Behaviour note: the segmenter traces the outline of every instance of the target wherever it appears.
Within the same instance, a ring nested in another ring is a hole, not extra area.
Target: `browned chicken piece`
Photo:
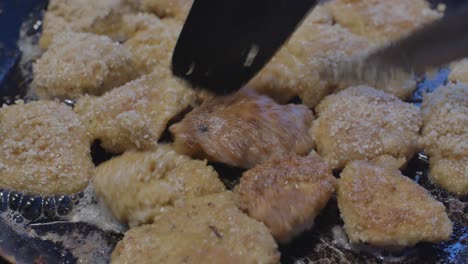
[[[293,156],[282,159],[274,159],[245,172],[235,190],[240,199],[241,209],[245,211],[253,218],[264,223],[270,230],[275,238],[280,243],[287,243],[303,231],[312,227],[315,218],[325,206],[335,189],[336,180],[332,174],[328,164],[324,162],[322,158],[315,153],[306,157]]]
[[[157,146],[157,142],[171,119],[188,108],[195,99],[194,92],[180,81],[174,78],[162,78],[157,74],[149,74],[112,90],[100,97],[88,96],[81,97],[74,110],[81,116],[84,124],[94,139],[99,139],[103,148],[110,152],[119,153],[133,149],[149,150]]]
[[[51,43],[55,35],[61,32],[67,32],[71,31],[78,32],[89,32],[101,35],[105,35],[109,36],[115,40],[121,40],[122,15],[130,12],[131,10],[126,0],[50,0],[48,6],[47,10],[44,15],[43,24],[43,29],[39,44],[43,49],[47,49]]]
[[[468,84],[461,83],[437,88],[434,92],[424,96],[423,103],[421,107],[422,111],[424,124],[422,141],[426,152],[430,158],[430,177],[433,182],[450,192],[461,195],[468,195]]]
[[[41,98],[50,98],[75,99],[85,94],[100,95],[109,90],[119,86],[137,77],[137,73],[131,61],[132,55],[127,49],[118,43],[114,42],[109,37],[96,35],[89,33],[82,33],[64,32],[56,35],[50,47],[43,55],[33,66],[34,79],[33,82],[34,92]]]
[[[379,165],[364,161],[355,161],[348,164],[341,174],[337,194],[338,204],[344,223],[345,230],[351,242],[356,243],[367,243],[374,246],[396,248],[412,246],[419,242],[438,242],[450,239],[452,231],[452,223],[447,215],[445,206],[434,198],[422,187],[415,183],[390,164],[384,165]]]
[[[139,0],[139,9],[146,12],[151,12],[162,18],[171,17],[180,20],[185,20],[189,12],[193,2],[193,0]]]
[[[96,176],[94,180],[95,191],[98,195],[111,210],[116,219],[132,227],[151,222],[156,215],[163,213],[171,207],[177,200],[186,199],[224,191],[225,187],[212,167],[206,165],[206,161],[193,160],[186,156],[178,154],[169,146],[159,145],[153,152],[127,152],[98,166],[96,170]]]
[[[421,113],[417,107],[411,104],[403,102],[393,95],[365,86],[356,86],[327,97],[316,107],[318,118],[314,123],[312,130],[313,138],[317,145],[317,152],[335,169],[341,169],[349,162],[354,160],[371,159],[384,154],[390,155],[396,158],[404,158],[408,161],[419,149],[419,131],[422,125]]]
[[[125,237],[117,245],[112,254],[111,263],[115,264],[134,263],[191,263],[195,264],[202,263],[230,263],[234,264],[241,263],[250,264],[263,263],[268,264],[279,263],[280,255],[275,242],[268,229],[262,224],[242,213],[235,205],[234,196],[231,192],[225,192],[220,194],[216,194],[193,199],[181,204],[176,204],[176,208],[170,210],[156,218],[154,224],[137,227],[125,233]]]
[[[449,80],[452,82],[457,83],[461,82],[462,83],[468,83],[468,59],[463,59],[463,60],[456,62],[451,65],[452,70],[449,76]]]
[[[331,11],[334,20],[339,24],[354,33],[366,37],[371,41],[378,44],[384,44],[397,39],[406,35],[425,24],[432,22],[442,17],[442,13],[436,10],[431,9],[429,3],[425,0],[394,0],[390,1],[386,0],[331,0],[324,5]]]
[[[313,120],[313,114],[307,107],[300,105],[278,105],[270,97],[258,95],[254,92],[249,90],[242,90],[235,94],[208,101],[188,114],[181,122],[173,125],[170,129],[175,138],[174,146],[180,152],[199,158],[206,158],[211,161],[224,163],[233,166],[245,168],[251,168],[266,161],[271,158],[284,156],[291,153],[306,154],[313,148],[313,142],[308,132]]]
[[[136,27],[134,35],[127,40],[124,45],[129,49],[132,54],[132,61],[138,71],[142,74],[146,74],[155,71],[169,69],[173,50],[174,49],[179,35],[182,28],[182,23],[175,20],[169,19],[161,20],[155,17],[141,15],[141,16],[133,18],[133,27]],[[131,31],[131,29],[127,27],[127,31]],[[128,20],[132,19],[128,16]],[[139,19],[142,21],[135,21]]]
[[[83,125],[76,114],[66,105],[51,101],[41,101],[24,104],[0,107],[0,189],[8,189],[33,194],[45,195],[68,194],[79,192],[85,188],[94,174],[94,165],[91,158],[90,151],[91,141]]]

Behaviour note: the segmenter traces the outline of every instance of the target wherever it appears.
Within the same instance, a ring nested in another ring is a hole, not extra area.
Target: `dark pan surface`
[[[41,197],[29,196],[9,190],[0,190],[0,256],[21,263],[108,263],[111,250],[122,237],[122,231],[126,229],[111,223],[102,225],[110,220],[104,216],[94,213],[100,208],[90,189],[72,196]],[[331,200],[327,207],[316,220],[315,227],[310,231],[304,233],[290,244],[281,248],[282,263],[383,263],[387,262],[402,263],[467,263],[468,255],[468,197],[454,197],[436,188],[427,177],[428,162],[424,153],[418,153],[403,173],[427,189],[439,200],[447,206],[450,217],[455,225],[455,231],[450,241],[438,244],[421,244],[411,249],[401,252],[387,252],[363,246],[353,246],[347,243],[335,199]],[[40,22],[43,9],[48,1],[36,0],[0,0],[0,105],[13,103],[15,99],[25,98],[25,92],[30,82],[30,73],[31,62],[23,59],[17,45],[19,29],[22,23],[26,33],[34,42],[40,32]],[[423,93],[432,91],[446,81],[449,71],[443,68],[436,76],[422,79],[412,99],[413,103],[420,104]],[[235,185],[243,170],[218,164],[212,164],[222,177],[225,184],[230,188]],[[96,165],[112,157],[102,150],[97,141],[91,149]],[[449,0],[449,9],[457,8],[455,4],[464,1]]]

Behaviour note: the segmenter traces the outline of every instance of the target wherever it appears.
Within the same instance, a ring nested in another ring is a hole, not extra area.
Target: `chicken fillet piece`
[[[409,178],[401,174],[399,170],[391,164],[376,164],[365,161],[353,161],[347,165],[341,174],[338,186],[337,201],[344,223],[345,230],[351,242],[356,243],[367,243],[374,246],[394,248],[401,248],[414,245],[419,242],[439,242],[450,239],[452,231],[452,223],[447,215],[445,206],[434,198],[422,187],[418,185]]]
[[[126,0],[50,0],[48,6],[47,10],[44,15],[42,35],[39,42],[40,48],[47,49],[53,40],[55,35],[62,32],[88,32],[100,35],[106,35],[115,40],[121,40],[123,36],[121,36],[121,28],[123,25],[122,16],[132,11]]]
[[[132,64],[132,54],[124,47],[118,43],[113,42],[110,38],[89,33],[79,33],[68,32],[57,34],[48,50],[43,55],[33,66],[34,79],[33,82],[34,92],[41,98],[56,98],[75,99],[85,94],[100,95],[109,90],[119,86],[137,77],[137,72]]]
[[[249,216],[264,223],[271,231],[276,240],[281,243],[287,243],[301,232],[310,228],[313,224],[314,219],[325,206],[335,189],[336,180],[331,173],[331,169],[318,155],[314,153],[306,157],[293,156],[283,159],[275,159],[253,168],[243,174],[239,184],[235,188],[235,192],[239,197],[242,210],[246,211]]]
[[[3,106],[0,110],[0,188],[14,190],[32,194],[46,195],[71,194],[79,192],[85,188],[94,174],[94,165],[91,158],[90,151],[91,140],[78,116],[66,105],[51,101],[41,101],[9,106]]]
[[[195,98],[194,92],[177,79],[173,78],[160,78],[158,74],[153,75],[149,74],[112,90],[100,97],[88,96],[81,97],[74,109],[81,117],[84,123],[94,140],[100,140],[103,148],[110,152],[119,153],[133,149],[149,150],[156,147],[158,140],[164,131],[169,121],[188,107]]]
[[[208,101],[188,114],[181,122],[171,126],[170,130],[175,138],[174,146],[179,152],[199,158],[206,158],[211,161],[224,163],[233,166],[244,168],[251,168],[266,161],[271,158],[296,153],[300,155],[307,154],[313,147],[313,142],[308,132],[314,119],[313,114],[307,107],[300,105],[278,105],[269,97],[259,95],[249,90],[242,90],[235,94]]]
[[[468,84],[460,83],[437,88],[434,92],[425,95],[421,106],[424,123],[422,141],[426,152],[430,158],[430,178],[434,183],[451,192],[460,195],[464,195],[468,194]]]
[[[335,169],[341,169],[349,162],[354,160],[371,159],[384,154],[390,155],[396,158],[404,158],[408,161],[419,149],[419,131],[422,125],[421,113],[417,107],[411,104],[403,102],[394,96],[367,86],[356,86],[327,97],[316,107],[318,118],[313,124],[312,133],[317,146],[318,153]]]
[[[206,161],[193,160],[186,156],[178,154],[168,146],[161,145],[151,152],[127,152],[98,166],[96,170],[96,176],[94,180],[94,186],[98,195],[111,210],[116,219],[123,223],[127,223],[132,227],[152,222],[154,216],[163,213],[179,199],[186,199],[224,191],[225,187],[212,167],[206,165]]]
[[[332,0],[324,5],[331,11],[334,20],[339,24],[354,33],[366,37],[371,41],[378,44],[386,44],[407,35],[418,28],[426,24],[434,21],[442,17],[442,13],[432,9],[426,0],[394,0],[390,1],[386,0]]]
[[[235,197],[231,192],[226,192],[187,200],[183,203],[176,203],[175,207],[156,217],[154,224],[137,227],[132,229],[126,233],[124,238],[117,245],[112,254],[111,263],[115,264],[132,263],[229,263],[241,263],[250,264],[263,263],[268,264],[279,263],[280,255],[275,242],[268,229],[261,223],[248,217],[237,208],[234,201]]]

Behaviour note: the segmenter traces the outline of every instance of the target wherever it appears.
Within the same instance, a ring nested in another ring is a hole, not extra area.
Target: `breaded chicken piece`
[[[279,102],[286,102],[294,96],[299,95],[305,105],[313,108],[327,95],[332,93],[337,89],[343,89],[349,87],[349,82],[337,80],[327,77],[324,73],[337,71],[340,63],[359,56],[363,56],[372,50],[374,46],[365,38],[354,34],[339,25],[334,25],[325,18],[320,18],[319,13],[326,17],[326,12],[318,10],[319,14],[312,12],[293,35],[289,41],[260,72],[249,84],[259,92],[271,96]],[[393,94],[401,98],[409,98],[416,87],[416,81],[410,76],[406,79],[401,78],[388,83],[377,83],[379,89]]]
[[[137,31],[135,35],[126,41],[124,45],[131,51],[133,63],[138,71],[143,74],[151,72],[160,68],[170,68],[171,57],[179,35],[182,28],[182,23],[169,19],[161,20],[153,18],[146,18],[151,20],[152,25],[146,25],[142,21],[140,26],[143,30]]]
[[[460,61],[456,62],[451,65],[451,70],[452,70],[449,76],[449,80],[452,82],[456,83],[460,82],[464,83],[468,83],[468,58]]]
[[[175,138],[174,147],[182,153],[192,156],[243,168],[251,168],[274,157],[280,157],[292,153],[296,153],[300,155],[308,153],[313,147],[313,142],[308,132],[311,126],[314,117],[312,112],[303,105],[278,105],[269,97],[259,95],[252,91],[244,89],[234,94],[208,101],[188,114],[181,122],[169,127]]]
[[[354,160],[371,159],[383,154],[387,154],[397,158],[404,158],[408,160],[419,150],[419,130],[422,125],[422,119],[419,109],[414,105],[403,102],[394,96],[367,86],[356,86],[327,97],[316,107],[318,118],[312,127],[312,133],[317,146],[318,153],[335,169],[341,169],[349,162]]]
[[[154,148],[170,120],[189,106],[195,98],[194,92],[177,79],[171,78],[162,79],[157,75],[145,75],[118,88],[113,89],[100,97],[88,96],[81,97],[74,109],[81,117],[84,124],[94,139],[99,139],[103,148],[110,152],[119,153],[132,149],[148,150]]]
[[[106,35],[115,40],[120,40],[122,37],[120,32],[122,25],[122,15],[130,12],[131,10],[126,0],[101,0],[97,1],[93,0],[50,0],[48,6],[47,10],[44,15],[42,35],[39,42],[40,48],[47,49],[52,42],[55,35],[62,32],[74,31],[75,32],[89,32],[101,35]]]
[[[115,264],[132,263],[240,263],[250,264],[263,263],[267,264],[274,263],[279,263],[279,253],[275,242],[268,229],[262,224],[244,214],[235,206],[234,197],[231,192],[220,193],[190,200],[183,204],[177,204],[175,208],[159,216],[152,225],[147,225],[131,229],[117,245],[112,254],[111,263]]]
[[[96,170],[96,176],[94,180],[95,191],[98,195],[111,210],[116,219],[123,223],[127,223],[132,227],[151,222],[156,215],[162,213],[176,201],[180,199],[188,199],[213,193],[221,192],[225,190],[223,183],[219,180],[218,175],[211,166],[207,166],[206,161],[193,160],[186,156],[178,154],[168,146],[161,145],[151,152],[127,152],[98,166]]]
[[[239,184],[235,188],[235,193],[239,196],[241,209],[245,211],[253,218],[264,223],[271,231],[276,240],[281,243],[287,243],[303,231],[312,227],[315,218],[325,206],[335,189],[336,180],[332,174],[328,164],[316,154],[305,157],[293,156],[283,159],[273,159],[248,171],[243,174]]]
[[[193,0],[139,0],[139,9],[146,12],[151,12],[155,14],[159,17],[164,18],[171,17],[180,20],[185,20],[189,12],[193,2]]]
[[[294,96],[300,95],[304,103],[310,107],[312,107],[320,101],[323,97],[332,92],[336,84],[320,78],[320,72],[325,68],[349,56],[365,51],[370,47],[368,41],[362,37],[356,36],[340,26],[336,26],[326,22],[319,23],[320,19],[312,12],[293,35],[286,45],[283,47],[249,84],[252,87],[259,92],[270,96],[280,102],[286,102]]]
[[[81,191],[87,186],[90,179],[94,174],[94,165],[91,158],[90,151],[91,141],[83,125],[76,114],[66,105],[51,101],[41,101],[24,104],[0,107],[0,188],[14,190],[32,194],[46,195],[65,194],[71,194]]]
[[[436,242],[448,240],[452,232],[452,223],[447,215],[445,206],[434,198],[423,188],[404,175],[395,167],[378,165],[364,161],[353,161],[347,165],[341,174],[338,186],[337,198],[346,233],[352,243],[365,243],[382,247],[403,247],[412,246],[419,242]]]
[[[423,145],[426,152],[430,157],[430,177],[434,183],[455,194],[464,195],[468,194],[468,84],[456,84],[437,88],[434,92],[424,96],[423,103],[421,107],[422,111],[424,124],[422,136]]]
[[[109,37],[96,35],[89,33],[80,33],[66,32],[57,34],[48,50],[42,56],[33,66],[34,79],[33,82],[34,92],[41,98],[58,98],[75,99],[85,94],[100,95],[109,90],[119,86],[137,77],[137,73],[131,61],[132,55],[126,48],[119,44],[114,42]]]
[[[432,22],[442,17],[442,13],[432,9],[426,0],[394,0],[390,1],[386,0],[333,0],[325,4],[332,14],[335,21],[342,26],[354,33],[365,37],[377,44],[385,44],[400,38],[406,35],[425,24]]]

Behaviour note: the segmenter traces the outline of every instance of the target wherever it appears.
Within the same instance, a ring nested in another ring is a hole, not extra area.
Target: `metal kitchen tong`
[[[207,89],[218,94],[225,94],[238,90],[250,80],[273,56],[292,34],[306,16],[320,1],[314,0],[243,0],[229,1],[207,0],[195,0],[174,50],[172,61],[173,73],[196,86]],[[364,57],[342,62],[337,71],[328,74],[334,78],[352,80],[359,82],[389,80],[398,71],[419,74],[430,68],[438,67],[468,56],[468,8],[465,7],[433,23],[423,27],[410,35],[375,51]]]

